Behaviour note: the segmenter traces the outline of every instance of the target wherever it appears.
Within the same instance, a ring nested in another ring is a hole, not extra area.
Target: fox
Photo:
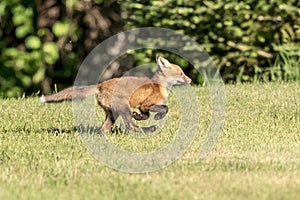
[[[147,133],[156,131],[156,126],[140,127],[134,123],[132,119],[139,120],[147,120],[150,116],[150,112],[157,113],[153,116],[155,120],[159,120],[165,117],[169,110],[168,106],[164,104],[167,99],[172,87],[191,84],[191,80],[183,71],[181,67],[175,64],[171,63],[165,58],[159,55],[156,55],[156,61],[158,68],[152,78],[144,77],[126,76],[110,79],[96,85],[84,86],[75,86],[67,88],[57,93],[47,96],[42,96],[39,100],[43,103],[56,103],[64,101],[68,101],[82,99],[95,95],[99,106],[105,111],[105,120],[101,127],[101,132],[104,133],[110,132],[116,120],[120,117],[122,118],[126,129],[136,132],[141,131]],[[139,110],[139,113],[133,110],[133,109]]]

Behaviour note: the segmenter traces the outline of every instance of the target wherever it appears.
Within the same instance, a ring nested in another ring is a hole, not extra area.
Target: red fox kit
[[[106,114],[106,118],[101,128],[101,132],[109,132],[116,119],[120,116],[123,120],[126,128],[133,131],[140,131],[140,127],[133,123],[132,118],[136,120],[145,120],[149,118],[151,112],[155,112],[154,120],[162,119],[168,113],[168,106],[163,104],[163,103],[167,98],[172,86],[191,84],[191,79],[185,75],[182,69],[177,65],[171,63],[166,59],[158,55],[156,57],[156,61],[158,65],[158,69],[155,73],[152,79],[145,77],[133,77],[131,76],[111,79],[96,85],[77,87],[71,87],[49,96],[41,97],[39,101],[47,103],[52,103],[76,99],[82,99],[92,95],[96,95],[98,103],[104,110]],[[156,126],[151,126],[149,127],[141,127],[145,133],[156,131]],[[130,108],[136,108],[140,110],[140,113],[132,112]]]

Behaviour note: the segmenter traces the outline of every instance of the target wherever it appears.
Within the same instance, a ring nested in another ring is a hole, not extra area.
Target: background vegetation
[[[0,93],[4,96],[18,96],[24,93],[28,94],[39,91],[49,93],[54,90],[54,85],[57,85],[59,89],[71,85],[74,80],[78,67],[88,53],[98,44],[105,39],[118,32],[138,27],[150,26],[155,27],[163,27],[178,31],[191,37],[204,46],[206,51],[210,54],[217,65],[225,82],[300,80],[300,53],[299,49],[300,41],[300,2],[296,0],[278,1],[269,0],[225,1],[221,0],[213,1],[194,0],[190,1],[178,0],[128,0],[124,1],[112,0],[96,0],[92,1],[78,0],[69,0],[65,1],[53,0],[44,1],[38,0],[23,1],[19,0],[2,0],[0,4],[0,52]],[[154,52],[149,50],[135,52],[120,62],[119,71],[134,65],[142,64],[154,59]],[[192,73],[192,67],[185,62],[178,61],[195,81],[202,80]],[[115,71],[109,73],[117,75]],[[172,59],[173,55],[167,55]]]
[[[194,0],[190,1],[178,0],[168,0],[162,1],[156,0],[152,0],[145,2],[141,0],[129,0],[121,4],[122,8],[126,13],[124,16],[126,29],[145,26],[164,27],[179,31],[191,37],[199,43],[204,46],[206,51],[211,55],[217,66],[221,69],[220,71],[225,82],[248,81],[291,80],[299,79],[300,75],[300,52],[298,47],[300,43],[300,2],[296,0],[281,1],[265,0],[260,1],[254,0],[241,1],[237,0],[229,1],[220,0],[212,1]],[[188,70],[192,69],[190,66]]]
[[[72,84],[76,75],[77,69],[85,57],[95,46],[108,37],[122,30],[122,26],[120,12],[120,6],[113,0],[80,1],[74,0],[61,1],[57,0],[46,0],[48,1],[34,0],[23,1],[21,0],[4,0],[0,2],[0,19],[1,23],[0,36],[0,92],[5,96],[14,96],[22,94],[24,92],[30,94],[39,90],[49,94],[53,89],[54,84],[64,87]]]

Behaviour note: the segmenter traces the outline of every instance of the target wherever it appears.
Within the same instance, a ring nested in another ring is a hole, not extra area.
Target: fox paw
[[[156,114],[155,114],[154,118],[155,120],[159,120],[165,117],[166,113],[158,113]]]
[[[132,116],[135,120],[147,120],[149,117],[149,115],[145,114],[140,113],[142,114],[140,114],[136,112],[134,112],[133,111]]]
[[[142,127],[142,129],[144,133],[149,133],[157,131],[156,130],[156,126],[152,125],[154,126],[144,127]]]

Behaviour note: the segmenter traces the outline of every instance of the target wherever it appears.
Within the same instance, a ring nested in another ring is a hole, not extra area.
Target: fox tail
[[[69,101],[79,99],[83,99],[89,96],[91,96],[95,94],[96,92],[96,85],[93,85],[89,86],[82,86],[78,87],[76,86],[68,88],[65,89],[55,94],[47,96],[44,96],[40,97],[40,101],[43,103],[56,103],[64,101]]]

